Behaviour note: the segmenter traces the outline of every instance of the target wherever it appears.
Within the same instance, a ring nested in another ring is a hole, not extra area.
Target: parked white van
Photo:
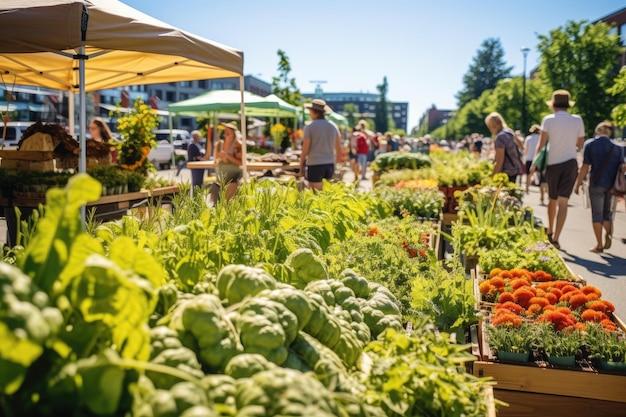
[[[5,128],[4,124],[0,123],[0,142],[2,137],[4,137],[4,149],[16,149],[24,131],[35,123],[33,122],[8,122]]]
[[[169,169],[172,165],[172,161],[176,155],[183,155],[186,159],[186,149],[188,144],[192,142],[190,132],[186,130],[176,129],[159,129],[152,132],[156,135],[157,147],[152,149],[148,156],[148,160],[152,162],[157,168],[164,169]],[[170,143],[170,136],[173,140],[173,143]]]

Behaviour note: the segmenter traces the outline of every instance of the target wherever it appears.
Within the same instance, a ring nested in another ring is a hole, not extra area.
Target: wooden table
[[[247,163],[247,167],[248,171],[266,171],[268,170],[273,171],[277,169],[292,171],[298,170],[300,166],[298,162],[292,162],[288,163],[276,162],[252,161]],[[209,161],[193,161],[187,162],[187,168],[192,169],[209,169],[217,167],[215,161]]]
[[[95,201],[87,203],[87,210],[95,210],[95,219],[99,221],[104,221],[121,218],[130,209],[142,205],[158,204],[163,201],[170,202],[173,196],[179,192],[178,184],[173,186],[161,187],[150,189],[144,189],[138,192],[108,195],[102,197]],[[20,197],[18,198],[4,198],[0,199],[0,212],[3,212],[6,219],[8,232],[8,241],[10,245],[15,244],[16,240],[16,222],[15,207],[19,208],[22,219],[29,217],[40,205],[45,204],[45,197]]]

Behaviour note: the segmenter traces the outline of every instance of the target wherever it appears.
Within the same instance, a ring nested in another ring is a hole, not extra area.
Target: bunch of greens
[[[390,204],[393,207],[394,215],[399,216],[411,215],[421,219],[439,219],[441,215],[446,198],[438,189],[422,189],[400,188],[383,186],[374,188],[374,195]]]
[[[433,327],[423,320],[414,327],[414,331],[409,335],[387,331],[381,339],[370,344],[367,349],[367,354],[372,360],[371,369],[365,375],[364,381],[367,388],[365,399],[368,403],[381,407],[387,416],[441,416],[456,417],[485,416],[487,408],[483,391],[489,384],[485,379],[480,379],[464,372],[461,365],[474,359],[466,350],[466,346],[449,344],[445,333],[440,334],[435,332]]]
[[[378,155],[371,165],[371,169],[376,172],[401,169],[417,169],[429,167],[431,163],[428,155],[417,153],[412,153],[400,151],[396,151],[392,152],[386,152]]]

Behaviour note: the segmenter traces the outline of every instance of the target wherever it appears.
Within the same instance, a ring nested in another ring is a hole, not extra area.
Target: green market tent
[[[181,114],[191,116],[209,116],[218,112],[239,112],[241,108],[241,95],[239,90],[213,90],[190,99],[170,104],[167,109],[172,113]],[[297,116],[297,112],[296,107],[287,103],[275,96],[264,97],[245,91],[244,90],[243,95],[244,111],[247,116],[260,117],[269,117],[292,118]]]

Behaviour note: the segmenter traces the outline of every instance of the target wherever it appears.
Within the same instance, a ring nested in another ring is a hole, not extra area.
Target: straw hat
[[[232,122],[228,122],[224,123],[220,123],[220,125],[226,128],[228,128],[233,130],[236,132],[238,131],[238,127],[237,127],[236,123]]]
[[[328,106],[324,100],[320,99],[315,99],[311,101],[313,102],[303,104],[305,108],[308,108],[313,109],[317,111],[323,112],[327,114],[332,113],[332,109]]]
[[[547,101],[546,100],[546,104],[551,107],[562,108],[566,108],[574,106],[575,102],[571,100],[571,96],[568,90],[561,89],[559,90],[555,90],[552,94],[551,100]]]

